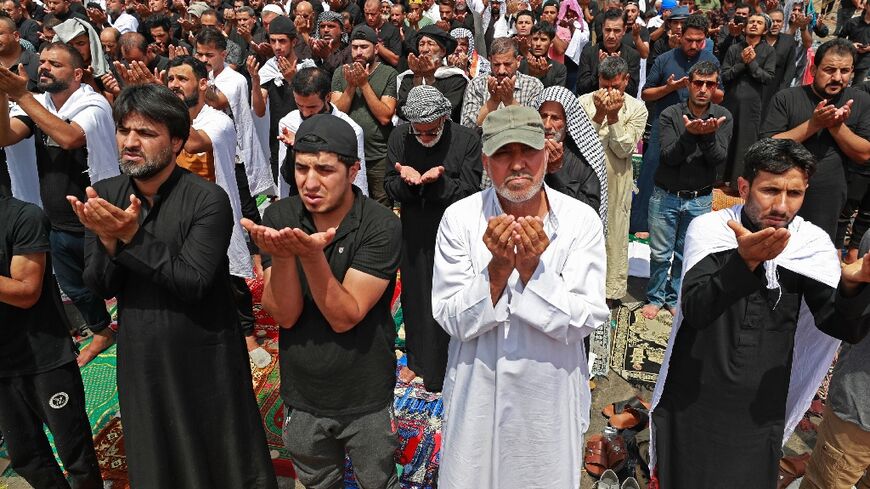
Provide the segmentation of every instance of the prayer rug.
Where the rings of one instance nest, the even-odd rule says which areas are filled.
[[[664,308],[654,320],[648,320],[640,313],[643,302],[623,303],[611,312],[615,327],[610,365],[616,373],[630,383],[635,385],[639,384],[649,388],[654,387],[664,356],[671,330],[673,318]]]
[[[717,211],[723,209],[732,207],[739,204],[744,204],[743,198],[730,196],[726,194],[719,189],[714,189],[712,196],[712,210]]]

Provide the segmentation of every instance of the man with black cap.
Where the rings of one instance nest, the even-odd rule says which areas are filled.
[[[403,111],[410,123],[398,126],[390,136],[388,147],[388,165],[384,186],[387,195],[402,206],[403,238],[401,270],[403,275],[402,299],[406,336],[408,364],[400,373],[400,379],[410,382],[417,375],[421,376],[427,390],[437,392],[442,388],[447,360],[447,350],[450,338],[432,317],[431,296],[432,273],[436,232],[444,210],[452,203],[478,191],[482,172],[480,139],[476,132],[448,119],[452,108],[449,100],[432,85],[420,85],[410,90]]]
[[[597,213],[589,206],[544,185],[548,159],[543,123],[536,109],[511,105],[488,114],[483,124],[483,164],[493,183],[492,187],[461,200],[446,209],[438,230],[434,262],[432,308],[435,319],[451,336],[448,368],[443,394],[445,409],[439,485],[442,489],[470,488],[580,487],[583,438],[591,402],[583,339],[607,321],[608,311],[604,295],[605,255],[603,226]]]
[[[243,224],[263,251],[264,281],[263,305],[281,326],[279,343],[282,398],[286,404],[283,437],[301,483],[308,487],[343,488],[344,458],[348,454],[361,487],[399,489],[393,454],[399,445],[390,416],[395,382],[394,327],[390,307],[400,255],[401,226],[398,218],[388,209],[362,195],[352,182],[358,170],[357,142],[350,124],[331,114],[317,114],[303,121],[295,137],[295,181],[300,194],[282,199],[266,209],[262,226],[243,219]]]
[[[285,115],[296,108],[291,83],[297,69],[297,65],[300,61],[297,51],[297,33],[293,22],[287,16],[276,16],[269,25],[269,41],[275,56],[267,60],[259,71],[260,86],[268,100],[270,122],[269,129],[269,140],[270,162],[273,177],[277,181],[279,172],[278,165],[278,153],[279,149],[278,132],[278,121]]]
[[[443,61],[456,50],[457,41],[446,32],[433,24],[422,28],[417,32],[415,44],[418,54],[410,53],[408,57],[408,70],[399,75],[398,104],[400,108],[398,113],[400,118],[408,120],[403,111],[408,99],[409,92],[416,86],[425,85],[433,86],[451,102],[451,121],[460,122],[464,94],[469,80],[462,69],[445,66]]]
[[[351,46],[353,62],[336,71],[333,76],[331,100],[335,107],[349,115],[354,121],[362,127],[365,135],[365,152],[369,193],[372,198],[385,205],[389,205],[389,200],[383,190],[383,180],[386,167],[387,143],[392,126],[392,119],[396,109],[396,70],[376,60],[377,36],[371,28],[365,25],[355,27],[351,35]]]

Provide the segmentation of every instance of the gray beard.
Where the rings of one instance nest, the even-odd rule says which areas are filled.
[[[528,201],[540,191],[543,185],[543,177],[540,178],[542,179],[534,181],[531,187],[527,191],[520,193],[509,190],[507,186],[507,181],[500,186],[496,187],[496,191],[499,196],[513,203],[518,204]]]
[[[144,180],[152,177],[168,166],[173,160],[173,151],[171,147],[166,147],[159,152],[155,157],[151,158],[146,157],[145,162],[141,164],[128,161],[122,158],[124,157],[119,158],[119,166],[122,173],[135,179],[140,179]]]

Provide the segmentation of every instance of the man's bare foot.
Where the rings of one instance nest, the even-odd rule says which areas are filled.
[[[849,248],[849,249],[845,256],[843,261],[847,264],[850,264],[855,262],[858,258],[858,251],[860,251],[856,248]]]
[[[644,240],[649,239],[651,233],[647,232],[637,232],[635,233],[634,234],[635,238]]]
[[[641,314],[647,319],[654,319],[658,314],[662,307],[654,304],[645,304],[641,310]]]
[[[416,377],[416,373],[412,370],[405,366],[400,369],[399,376],[399,380],[403,383],[411,383]]]
[[[665,308],[669,314],[670,312],[670,314],[675,317],[677,312],[676,308],[674,306],[666,305]]]
[[[114,334],[108,327],[102,331],[94,334],[91,343],[78,354],[77,361],[77,365],[81,368],[91,361],[98,355],[114,344]]]
[[[253,334],[249,336],[245,336],[246,345],[247,349],[249,352],[255,349],[260,347],[260,346],[257,342],[256,338]]]

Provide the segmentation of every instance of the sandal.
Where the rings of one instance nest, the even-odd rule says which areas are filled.
[[[649,419],[648,410],[626,407],[622,413],[610,417],[609,424],[613,427],[619,430],[630,429],[636,429],[636,431],[640,431],[644,429],[648,423]]]
[[[801,477],[805,474],[806,466],[811,456],[810,452],[801,455],[782,458],[779,463],[779,473],[777,485],[777,489],[784,489],[789,486],[792,482]]]
[[[614,403],[604,407],[601,414],[606,418],[610,418],[615,415],[620,414],[624,411],[627,406],[636,409],[643,409],[647,411],[651,408],[651,405],[636,395],[635,397]]]
[[[601,435],[593,435],[586,443],[584,455],[584,467],[587,473],[598,479],[609,467],[608,459],[609,461],[608,451],[609,447],[606,439]]]
[[[627,451],[624,439],[621,435],[617,435],[606,445],[607,451],[608,468],[616,472],[618,472],[622,470],[626,464],[627,455]]]

